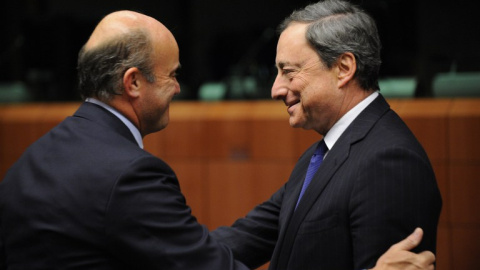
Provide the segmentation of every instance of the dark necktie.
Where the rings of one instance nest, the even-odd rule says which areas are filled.
[[[316,151],[314,153],[311,158],[309,166],[307,170],[306,176],[296,205],[295,210],[298,205],[301,199],[312,179],[322,162],[325,154],[328,150],[328,148],[325,143],[323,139],[317,147]]]

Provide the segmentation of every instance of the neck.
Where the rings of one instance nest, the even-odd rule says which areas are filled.
[[[139,119],[132,105],[129,101],[124,99],[120,96],[116,97],[115,97],[111,100],[105,103],[115,109],[131,122],[133,123],[143,136],[142,130],[140,129],[139,120]]]

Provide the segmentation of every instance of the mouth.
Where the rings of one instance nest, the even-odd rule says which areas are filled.
[[[285,103],[287,107],[287,111],[291,116],[295,110],[295,109],[299,104],[299,100],[295,100],[297,101],[289,102],[285,102]]]

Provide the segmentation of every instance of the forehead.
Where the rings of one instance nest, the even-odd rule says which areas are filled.
[[[159,35],[154,35],[152,39],[153,43],[154,57],[159,67],[169,69],[174,69],[178,67],[179,63],[179,50],[178,45],[174,37],[168,32],[167,34]]]
[[[305,36],[308,24],[294,23],[289,26],[281,33],[277,46],[277,52],[276,61],[277,65],[284,65],[289,63],[291,64],[295,63],[297,65],[309,60],[318,60],[319,58],[316,52],[307,40]]]

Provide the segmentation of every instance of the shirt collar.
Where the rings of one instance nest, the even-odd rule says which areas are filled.
[[[324,140],[328,148],[331,149],[339,138],[347,128],[364,109],[379,95],[378,91],[375,91],[350,110],[336,122],[332,128],[328,131],[324,138]]]
[[[94,98],[88,98],[84,101],[98,105],[104,108],[113,114],[126,125],[133,135],[139,147],[143,149],[143,141],[140,133],[137,127],[124,116],[122,114],[112,107]]]

